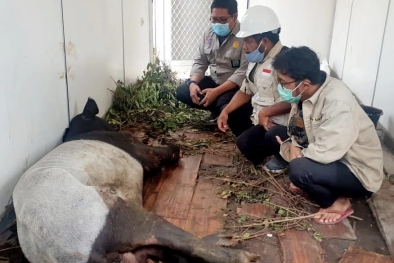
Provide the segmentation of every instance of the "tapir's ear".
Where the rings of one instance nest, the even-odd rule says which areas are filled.
[[[87,119],[91,119],[99,113],[99,111],[98,107],[96,103],[93,99],[89,97],[87,102],[84,108],[82,115]]]

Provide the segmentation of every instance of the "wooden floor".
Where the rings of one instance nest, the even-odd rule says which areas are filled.
[[[171,170],[167,170],[160,176],[146,182],[144,188],[144,207],[148,210],[156,213],[175,225],[197,236],[201,237],[222,232],[224,222],[223,210],[227,205],[227,200],[219,197],[216,187],[213,183],[198,176],[200,167],[219,166],[227,169],[234,165],[231,159],[209,154],[200,154],[192,156],[185,156],[181,161],[179,166]],[[322,244],[314,239],[308,231],[285,231],[273,237],[266,237],[245,241],[242,248],[262,256],[263,262],[274,263],[310,263],[337,262],[348,263],[352,262],[361,263],[393,263],[393,260],[386,256],[364,250],[353,246],[357,238],[353,226],[345,219],[342,223],[330,226],[315,225],[316,229],[322,234],[325,239],[346,241],[347,243],[336,251],[337,256],[329,258]],[[239,216],[243,213],[253,216],[266,216],[270,211],[262,204],[251,204],[240,206],[237,210]],[[394,215],[387,213],[384,221],[393,222]],[[391,223],[391,227],[389,231],[393,231],[394,227]],[[394,197],[390,195],[391,205]],[[382,198],[378,194],[376,198]],[[382,227],[388,227],[384,223]]]

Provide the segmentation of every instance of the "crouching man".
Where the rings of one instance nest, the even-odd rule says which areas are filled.
[[[194,60],[189,80],[177,88],[177,99],[190,107],[211,111],[210,115],[206,116],[205,120],[211,122],[215,121],[224,107],[228,104],[241,85],[245,75],[247,64],[244,52],[242,49],[243,40],[235,36],[240,31],[240,24],[237,19],[238,17],[238,8],[236,0],[214,0],[211,5],[211,27],[206,30],[202,39],[199,45],[198,53]],[[210,76],[204,76],[209,66],[210,70]]]
[[[266,157],[273,156],[265,166],[270,172],[281,172],[287,167],[287,163],[279,155],[279,146],[274,136],[269,134],[278,135],[278,131],[284,131],[282,136],[287,137],[286,128],[291,105],[283,101],[278,92],[277,87],[278,85],[276,71],[272,68],[272,62],[275,56],[288,48],[282,45],[279,35],[281,29],[278,18],[273,10],[265,6],[254,6],[248,9],[241,23],[241,29],[237,36],[244,39],[243,49],[245,50],[247,59],[249,64],[245,79],[239,91],[235,95],[231,101],[224,109],[218,119],[218,127],[222,132],[230,129],[237,138],[236,143],[239,149],[244,156],[256,165],[262,163]],[[270,138],[274,137],[274,140],[267,140],[266,137]]]
[[[295,192],[308,194],[321,208],[315,218],[316,222],[323,224],[336,224],[354,212],[351,206],[350,198],[360,198],[369,197],[380,188],[384,177],[381,145],[373,123],[361,107],[345,84],[340,80],[332,78],[320,69],[319,60],[315,52],[307,47],[294,47],[278,55],[273,63],[273,68],[277,70],[279,83],[278,90],[283,99],[292,104],[287,132],[290,138],[285,139],[277,137],[278,142],[281,146],[281,154],[285,160],[289,162],[289,175],[291,182],[290,190]]]

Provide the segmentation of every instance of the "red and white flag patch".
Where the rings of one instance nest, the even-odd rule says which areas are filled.
[[[268,77],[270,77],[272,73],[272,70],[267,68],[264,68],[262,71],[262,75]]]

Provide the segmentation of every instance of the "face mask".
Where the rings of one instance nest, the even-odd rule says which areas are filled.
[[[259,50],[260,47],[262,42],[260,42],[259,47],[258,45],[257,49],[250,53],[249,54],[245,54],[247,60],[252,63],[259,63],[263,61],[265,52],[265,50],[262,54]]]
[[[278,84],[278,90],[279,94],[285,102],[290,103],[297,103],[300,101],[301,97],[301,96],[304,91],[303,91],[297,96],[295,97],[294,98],[292,93],[300,87],[303,82],[303,80],[294,90],[290,90],[283,87],[282,86],[281,84]]]
[[[229,23],[224,24],[216,23],[214,24],[212,24],[212,28],[216,35],[217,34],[219,36],[227,36],[230,32],[231,31],[229,25]]]

